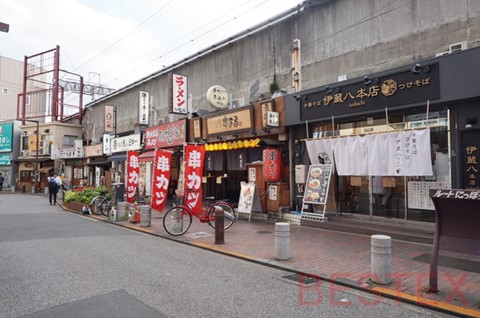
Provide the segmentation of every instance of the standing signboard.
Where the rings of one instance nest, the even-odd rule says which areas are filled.
[[[241,182],[241,188],[238,207],[238,213],[244,213],[249,214],[249,222],[250,220],[252,211],[262,211],[262,209],[259,196],[258,191],[256,187],[255,182]]]
[[[307,176],[303,201],[302,214],[302,218],[324,221],[328,219],[325,216],[325,211],[327,203],[329,189],[332,171],[332,164],[319,164],[317,165],[310,165]],[[305,204],[314,204],[323,205],[323,213],[314,213],[304,212],[304,208]]]

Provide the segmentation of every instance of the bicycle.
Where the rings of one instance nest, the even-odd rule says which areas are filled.
[[[173,207],[166,212],[163,219],[163,226],[166,232],[171,235],[176,236],[182,235],[188,231],[192,222],[192,215],[198,218],[201,223],[208,223],[213,228],[215,228],[215,207],[219,207],[223,209],[224,213],[224,228],[225,230],[231,227],[236,219],[234,207],[230,203],[223,201],[215,201],[215,198],[211,197],[206,197],[205,200],[207,203],[200,213],[194,211],[192,206],[186,201],[181,205]],[[188,190],[188,192],[195,192],[192,190]]]
[[[89,212],[92,213],[92,212],[97,215],[103,215],[108,217],[110,212],[112,208],[111,200],[107,199],[107,197],[105,196],[97,196],[92,199],[92,200],[89,206]]]

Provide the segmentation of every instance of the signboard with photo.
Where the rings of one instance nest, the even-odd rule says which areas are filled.
[[[256,187],[254,182],[241,182],[241,188],[238,207],[238,213],[244,213],[251,214],[252,211],[262,211],[259,195]]]
[[[304,203],[319,204],[326,205],[328,196],[328,193],[332,170],[332,165],[322,164],[317,165],[310,165],[308,172],[303,201]]]

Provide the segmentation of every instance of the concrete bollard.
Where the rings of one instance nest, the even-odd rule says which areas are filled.
[[[125,220],[126,211],[127,203],[128,202],[117,202],[117,219],[121,221]]]
[[[151,226],[151,210],[149,205],[141,205],[139,209],[140,211],[140,226],[143,227],[147,227]]]
[[[275,259],[280,260],[287,260],[291,258],[290,247],[290,224],[286,222],[276,222],[275,225]]]
[[[15,186],[12,186],[11,188],[11,192],[14,193],[15,193],[15,189],[16,191]]]
[[[371,235],[371,280],[376,283],[381,284],[391,284],[390,270],[391,272],[391,256],[392,252],[391,247],[391,237],[386,235]]]

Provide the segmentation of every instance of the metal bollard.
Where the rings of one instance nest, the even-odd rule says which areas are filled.
[[[224,212],[223,208],[219,207],[220,206],[215,206],[215,244],[224,244]]]
[[[381,284],[391,284],[390,270],[391,272],[391,237],[386,235],[371,235],[371,280],[376,283]]]
[[[275,259],[280,260],[287,260],[291,258],[290,247],[290,224],[286,222],[276,222],[275,225]]]

